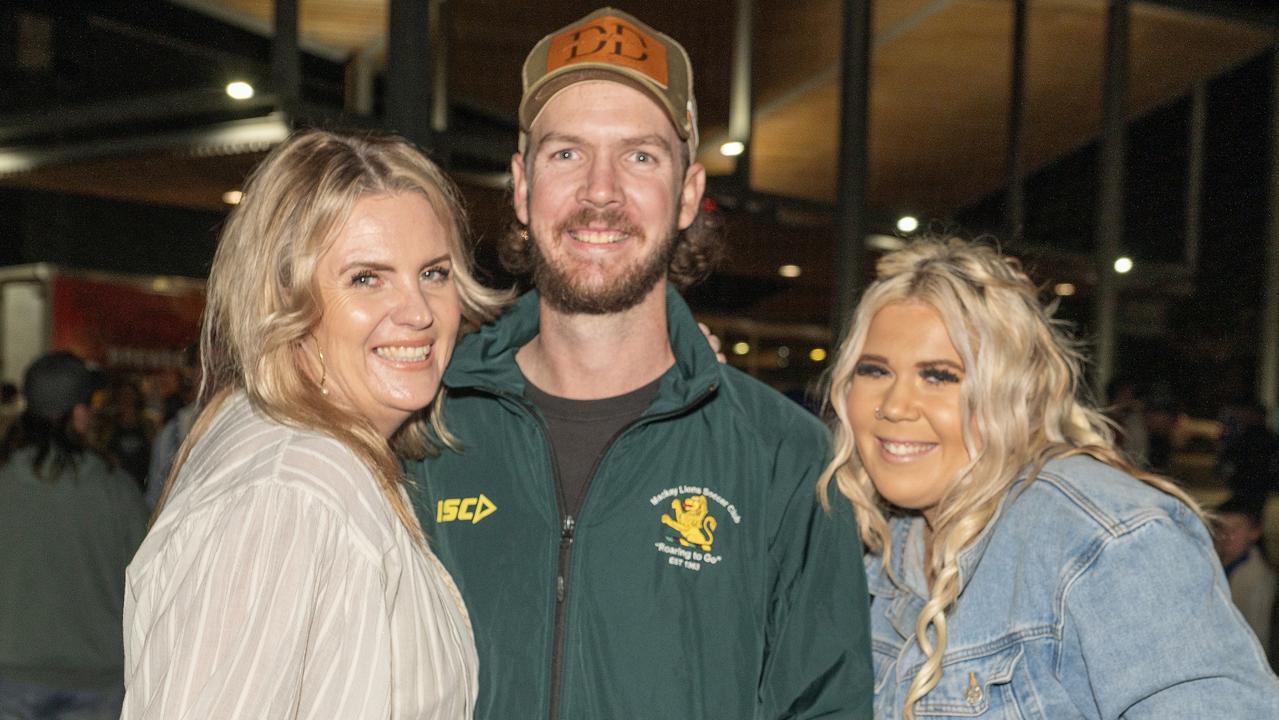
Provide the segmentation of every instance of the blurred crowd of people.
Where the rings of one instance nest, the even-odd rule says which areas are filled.
[[[190,367],[146,376],[93,369],[71,353],[57,352],[40,357],[25,373],[23,388],[7,382],[0,391],[0,558],[0,718],[117,718],[123,697],[123,654],[120,629],[126,567],[143,539],[153,501],[144,502],[144,493],[155,497],[172,458],[181,409],[192,402],[195,378]],[[154,465],[156,481],[148,479]]]
[[[1109,415],[1117,429],[1117,437],[1126,453],[1156,472],[1225,497],[1213,507],[1214,544],[1230,585],[1233,600],[1264,646],[1273,667],[1279,669],[1279,608],[1275,603],[1279,560],[1267,552],[1265,545],[1267,501],[1271,493],[1279,490],[1279,435],[1268,428],[1265,408],[1248,397],[1231,398],[1222,404],[1216,421],[1192,420],[1186,416],[1170,391],[1164,386],[1146,387],[1128,378],[1118,378],[1108,385]]]
[[[91,423],[84,440],[86,444],[128,475],[148,499],[148,505],[153,507],[158,488],[166,475],[173,455],[193,420],[194,401],[199,381],[199,366],[196,351],[194,345],[183,352],[184,364],[179,368],[147,372],[115,369],[94,371],[95,389],[88,403],[91,414]],[[26,406],[25,398],[14,383],[6,382],[0,385],[0,445],[10,451],[25,444],[22,425],[17,422]]]

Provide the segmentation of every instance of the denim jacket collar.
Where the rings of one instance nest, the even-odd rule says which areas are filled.
[[[892,549],[892,566],[891,579],[889,573],[869,573],[869,589],[871,595],[891,601],[887,615],[894,629],[904,638],[914,635],[917,618],[929,596],[923,566],[925,521],[921,515],[897,517],[890,521]],[[990,521],[973,542],[959,554],[958,561],[961,596],[983,556],[993,532],[1011,496],[1025,487],[1025,472],[1023,471],[1004,494]]]

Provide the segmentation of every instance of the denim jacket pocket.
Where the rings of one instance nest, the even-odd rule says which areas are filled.
[[[917,717],[996,718],[1011,720],[1026,720],[1032,716],[1024,715],[1011,686],[1023,658],[1023,646],[1017,643],[989,654],[972,656],[944,663],[941,681],[914,706]],[[1023,667],[1018,683],[1018,692],[1029,691],[1027,687],[1019,687],[1027,680]]]
[[[871,648],[875,672],[874,685],[874,691],[877,695],[882,692],[884,684],[892,674],[895,669],[898,656],[902,647],[877,637],[872,637]]]

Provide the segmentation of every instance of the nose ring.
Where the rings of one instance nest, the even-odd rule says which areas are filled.
[[[885,417],[882,412],[881,408],[877,407],[874,411],[874,418],[881,421],[885,419]]]

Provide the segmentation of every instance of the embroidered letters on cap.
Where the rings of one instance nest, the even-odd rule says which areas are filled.
[[[668,88],[668,67],[666,46],[627,21],[616,16],[604,15],[592,20],[587,24],[565,31],[552,39],[548,48],[546,67],[548,73],[569,65],[586,62],[605,63],[629,68],[645,75],[664,89]]]

